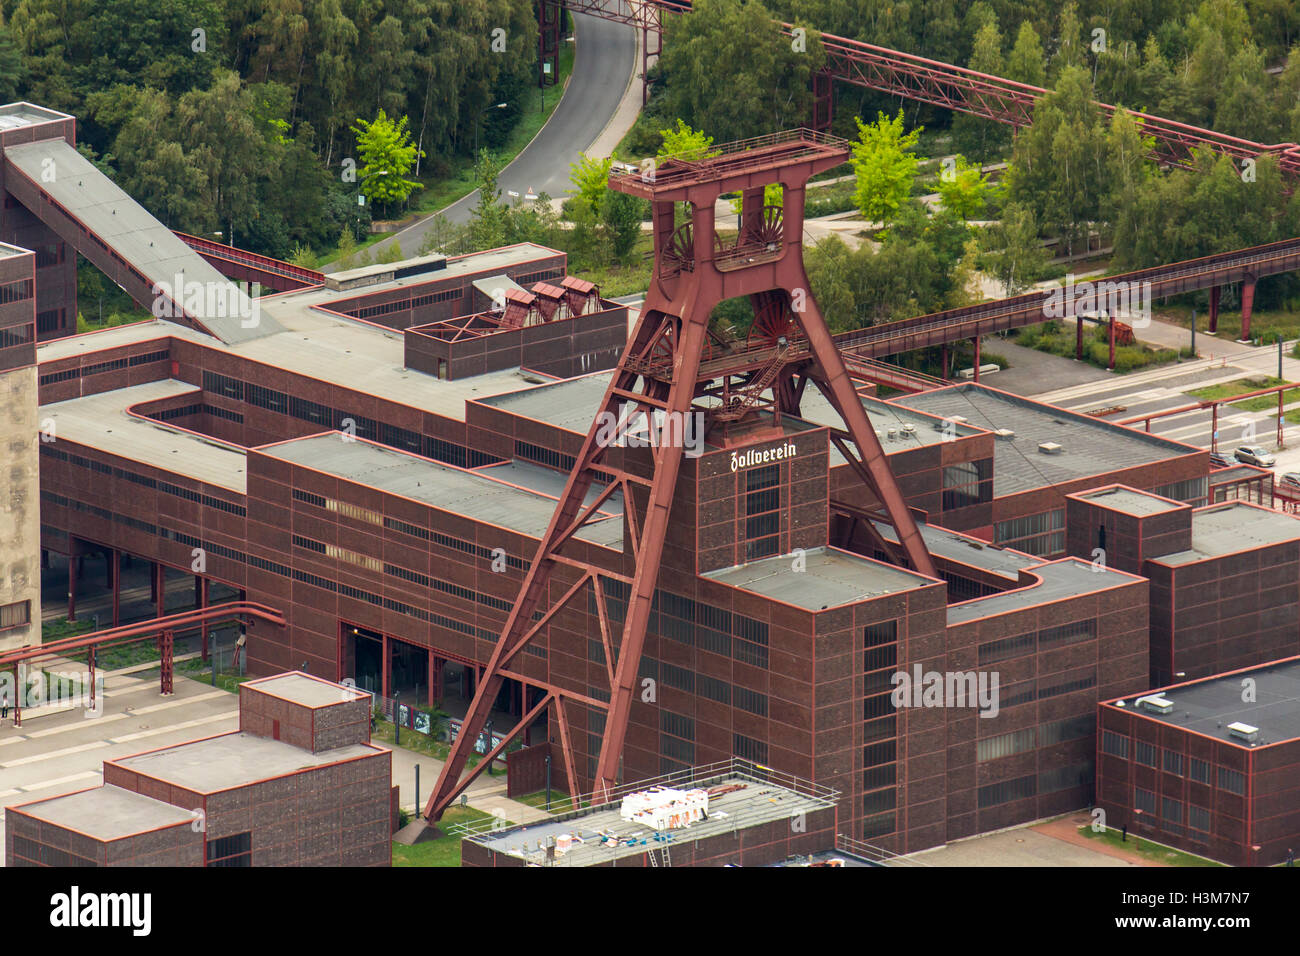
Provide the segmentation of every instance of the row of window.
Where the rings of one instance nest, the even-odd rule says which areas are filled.
[[[158,526],[43,490],[40,499],[73,510],[91,514],[167,540],[173,540],[189,548],[202,548],[206,553],[242,563],[255,568],[380,607],[469,636],[495,642],[500,635],[495,631],[485,628],[476,628],[464,622],[431,612],[366,591],[210,542],[164,526]],[[546,650],[530,644],[524,651],[539,658],[547,657]]]
[[[991,502],[993,497],[993,459],[981,459],[976,461],[960,462],[943,468],[942,510],[945,512],[978,504]]]
[[[26,345],[32,341],[33,325],[23,325],[0,329],[0,349]]]
[[[42,386],[127,368],[132,368],[155,362],[168,360],[171,353],[167,350],[161,350],[76,368],[68,369],[40,376],[39,382]],[[42,329],[38,322],[38,331],[49,331],[53,329]]]
[[[209,371],[203,373],[203,388],[218,395],[301,420],[338,430],[352,429],[358,437],[456,466],[472,468],[500,461],[495,457],[455,443],[384,423],[343,410],[296,398],[282,392]]]
[[[15,865],[19,866],[66,867],[98,867],[96,861],[23,837],[15,835],[13,839],[13,849]]]
[[[1087,786],[1092,779],[1094,768],[1092,762],[1084,762],[1064,767],[1049,769],[1042,772],[982,786],[977,790],[977,807],[982,810],[1039,795],[1044,795],[1074,788]]]
[[[1164,748],[1157,748],[1154,743],[1138,740],[1133,742],[1135,763],[1154,768],[1159,767],[1165,772],[1179,776],[1186,776],[1193,781],[1208,786],[1212,779],[1210,762],[1194,757],[1186,758],[1182,752]],[[1128,759],[1130,737],[1107,730],[1102,733],[1101,752],[1124,759]],[[1218,788],[1237,795],[1245,795],[1245,775],[1238,771],[1219,766],[1217,776]],[[1157,749],[1159,749],[1159,764],[1157,760]]]
[[[979,662],[981,666],[995,662],[1025,656],[1037,650],[1043,652],[1083,641],[1097,639],[1096,619],[1088,619],[1063,625],[1045,628],[1038,631],[986,643],[979,646]]]
[[[1051,746],[1067,741],[1089,736],[1095,732],[1095,714],[1091,714],[1042,724],[1037,726],[977,740],[977,762],[983,762]]]
[[[1039,556],[1050,557],[1063,553],[1065,548],[1065,512],[1063,507],[1052,511],[996,522],[994,542],[1000,546],[1011,548]]]
[[[1158,824],[1155,819],[1157,804],[1157,795],[1152,791],[1135,786],[1134,795],[1134,806],[1136,810],[1151,815],[1152,822],[1167,832],[1178,835],[1184,833],[1184,824],[1193,834],[1197,834],[1206,839],[1210,830],[1210,810],[1193,804],[1186,804],[1175,798],[1167,796],[1160,798],[1160,811]]]
[[[664,686],[690,694],[695,694],[718,703],[726,704],[756,715],[767,717],[769,710],[769,697],[764,693],[668,663],[643,654],[637,676],[655,680]],[[605,659],[603,647],[599,641],[589,641],[589,651],[593,660],[603,664]]]
[[[33,283],[31,279],[24,279],[0,285],[0,304],[5,304],[31,299],[33,292]]]
[[[768,627],[766,623],[657,588],[653,597],[649,628],[651,632],[691,647],[697,647],[725,656],[729,654],[735,659],[750,665],[764,668],[768,667]],[[601,577],[606,606],[612,625],[621,627],[626,614],[626,607],[630,586],[613,578]],[[588,611],[593,617],[598,613],[594,589],[588,592]]]
[[[464,287],[454,289],[350,310],[343,308],[338,310],[345,314],[358,319],[368,319],[398,312],[417,309],[436,303],[458,300],[464,296]]]
[[[40,453],[60,461],[86,468],[98,473],[124,480],[243,518],[246,514],[246,507],[161,480],[136,473],[54,448],[47,444],[41,444]]]

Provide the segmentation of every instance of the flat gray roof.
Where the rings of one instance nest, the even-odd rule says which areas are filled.
[[[22,126],[36,125],[74,118],[69,115],[23,101],[0,106],[0,129],[10,129]]]
[[[1015,432],[1015,438],[994,441],[994,495],[998,497],[1204,451],[1194,447],[970,383],[895,398],[892,402],[942,417],[957,415],[965,417],[969,424],[992,430],[1007,428]],[[1044,442],[1055,442],[1064,449],[1058,454],[1042,454],[1037,447]]]
[[[117,759],[111,762],[141,773],[201,793],[212,793],[304,770],[383,752],[382,748],[356,744],[316,753],[282,742],[239,732],[235,732],[138,755]]]
[[[947,612],[947,625],[952,626],[998,614],[1020,610],[1037,605],[1125,584],[1140,579],[1107,567],[1095,567],[1089,562],[1078,558],[1070,557],[1061,560],[1032,566],[1028,570],[1042,578],[1040,583],[978,598],[949,606]]]
[[[250,298],[115,184],[67,142],[57,138],[7,148],[4,155],[71,214],[150,281],[174,290],[179,276],[184,287],[196,282],[206,291],[191,304],[188,296],[171,296],[223,342],[236,343],[280,332],[281,327],[264,311],[252,327],[243,327],[253,314]],[[224,306],[209,307],[206,290],[221,290]],[[51,180],[41,175],[51,162],[57,174]],[[203,306],[198,308],[197,299],[203,299]]]
[[[805,570],[795,570],[793,556],[782,555],[749,562],[743,565],[707,572],[703,576],[722,583],[814,611],[855,603],[872,598],[926,586],[937,581],[912,572],[831,547],[818,547],[804,552]]]
[[[549,524],[557,504],[554,499],[504,483],[478,472],[456,468],[363,440],[343,441],[340,433],[332,432],[259,448],[260,452],[474,519],[540,539]],[[622,551],[623,518],[616,515],[585,526],[576,536],[585,541]]]
[[[904,408],[871,397],[862,397],[861,402],[886,454],[898,451],[942,443],[948,435],[962,437],[980,433],[986,429],[955,421],[946,429],[944,417]],[[800,418],[812,424],[843,428],[842,420],[821,392],[814,387],[806,390],[800,404]],[[837,449],[831,448],[831,466],[844,462]],[[911,425],[911,431],[904,431],[904,426]],[[888,435],[891,430],[895,432],[894,436]]]
[[[1125,488],[1116,487],[1083,494],[1079,497],[1101,506],[1135,516],[1144,516],[1163,513],[1189,507],[1185,504],[1144,492]]]
[[[32,254],[32,250],[7,243],[0,242],[0,258],[8,258],[20,255]]]
[[[610,371],[591,374],[479,399],[482,404],[506,410],[513,414],[533,419],[563,429],[584,435],[588,432],[608,386],[611,376]]]
[[[159,422],[130,415],[127,409],[136,404],[187,394],[199,395],[201,390],[196,385],[167,379],[39,406],[40,421],[52,420],[56,449],[61,438],[117,456],[129,459],[242,494],[247,493],[246,452]]]
[[[496,851],[544,865],[547,838],[571,835],[580,838],[566,854],[557,855],[556,866],[588,866],[643,853],[651,849],[658,853],[676,843],[698,840],[766,824],[834,806],[836,801],[827,796],[815,796],[735,773],[704,782],[685,782],[671,785],[679,789],[737,787],[741,788],[709,798],[708,816],[685,827],[661,832],[641,823],[624,820],[619,813],[621,801],[578,813],[562,814],[559,818],[468,837],[474,842]],[[619,844],[610,847],[599,843],[602,836],[618,837]],[[654,838],[663,833],[671,838],[665,843]]]
[[[1137,695],[1123,699],[1124,709],[1172,726],[1182,727],[1248,749],[1251,743],[1231,734],[1227,728],[1229,724],[1240,722],[1259,729],[1256,746],[1300,738],[1300,658],[1291,658],[1286,661],[1159,690],[1159,694],[1175,704],[1171,713],[1161,714],[1136,707]],[[1243,681],[1247,677],[1254,681],[1255,701],[1243,702]]]
[[[928,551],[935,556],[989,571],[1013,581],[1019,581],[1019,571],[1043,563],[1041,558],[1011,549],[997,546],[935,525],[918,522],[918,528]],[[898,537],[892,526],[881,522],[872,523],[887,541],[898,542]]]
[[[569,473],[516,459],[498,464],[483,466],[473,470],[477,473],[557,499],[563,493],[569,478]],[[613,514],[623,514],[623,494],[621,490],[612,493],[602,505],[601,510]],[[607,487],[602,483],[593,481],[584,499],[585,504],[591,503]]]
[[[482,403],[579,434],[586,434],[608,386],[612,373],[605,371],[483,399]],[[904,409],[876,399],[865,397],[861,400],[871,425],[878,434],[886,454],[942,442],[945,436],[942,417]],[[786,428],[788,432],[823,426],[843,427],[841,420],[822,394],[815,389],[809,389],[801,402],[801,413],[797,418],[783,415],[783,421],[792,426],[797,422],[805,424]],[[961,436],[979,433],[983,428],[954,423],[950,433]],[[831,448],[831,466],[844,462],[836,449]],[[910,433],[902,430],[904,425],[914,426]]]
[[[1300,518],[1281,512],[1252,506],[1245,502],[1234,501],[1193,510],[1191,518],[1191,549],[1148,560],[1168,566],[1179,566],[1269,545],[1300,539]]]
[[[355,700],[371,695],[365,692],[298,672],[294,672],[246,682],[246,686],[314,709]]]
[[[194,817],[188,810],[111,785],[103,785],[91,789],[15,807],[30,816],[53,825],[82,833],[102,841],[111,841],[160,828],[192,823]]]

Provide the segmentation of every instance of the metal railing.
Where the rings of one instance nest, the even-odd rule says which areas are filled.
[[[931,868],[930,864],[880,848],[841,834],[837,834],[835,844],[835,850],[859,857],[865,860],[888,866],[903,866]]]

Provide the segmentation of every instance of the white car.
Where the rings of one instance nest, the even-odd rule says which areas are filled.
[[[1237,461],[1266,468],[1270,468],[1276,465],[1276,458],[1265,450],[1264,446],[1256,445],[1242,445],[1235,450],[1234,455]]]

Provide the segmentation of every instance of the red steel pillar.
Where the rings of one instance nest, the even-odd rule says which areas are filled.
[[[1241,327],[1240,340],[1245,341],[1250,339],[1250,325],[1253,308],[1256,281],[1253,276],[1248,276],[1242,280],[1241,299]]]
[[[813,90],[813,129],[820,131],[829,131],[833,118],[833,74],[828,70],[824,69],[815,73],[812,78]]]
[[[116,627],[120,625],[120,583],[121,563],[120,558],[121,552],[115,548],[111,550],[112,578],[112,626]]]
[[[1115,367],[1115,338],[1116,334],[1115,325],[1115,319],[1112,315],[1107,317],[1108,327],[1108,335],[1109,355],[1108,368],[1113,371]]]
[[[1212,287],[1209,292],[1209,322],[1208,329],[1211,334],[1217,332],[1217,323],[1219,311],[1221,287],[1217,285]]]
[[[973,381],[978,383],[980,378],[981,352],[980,336],[977,336],[972,339],[974,349],[973,372]]]
[[[1076,360],[1083,360],[1083,336],[1084,322],[1082,317],[1076,314]]]
[[[160,692],[164,695],[169,695],[173,693],[173,678],[174,632],[169,629],[163,631],[160,640]]]
[[[1218,425],[1218,412],[1219,408],[1218,404],[1211,405],[1212,415],[1212,435],[1211,452],[1217,453]]]
[[[68,562],[68,604],[67,619],[70,623],[76,621],[77,552],[76,539],[69,535]]]

